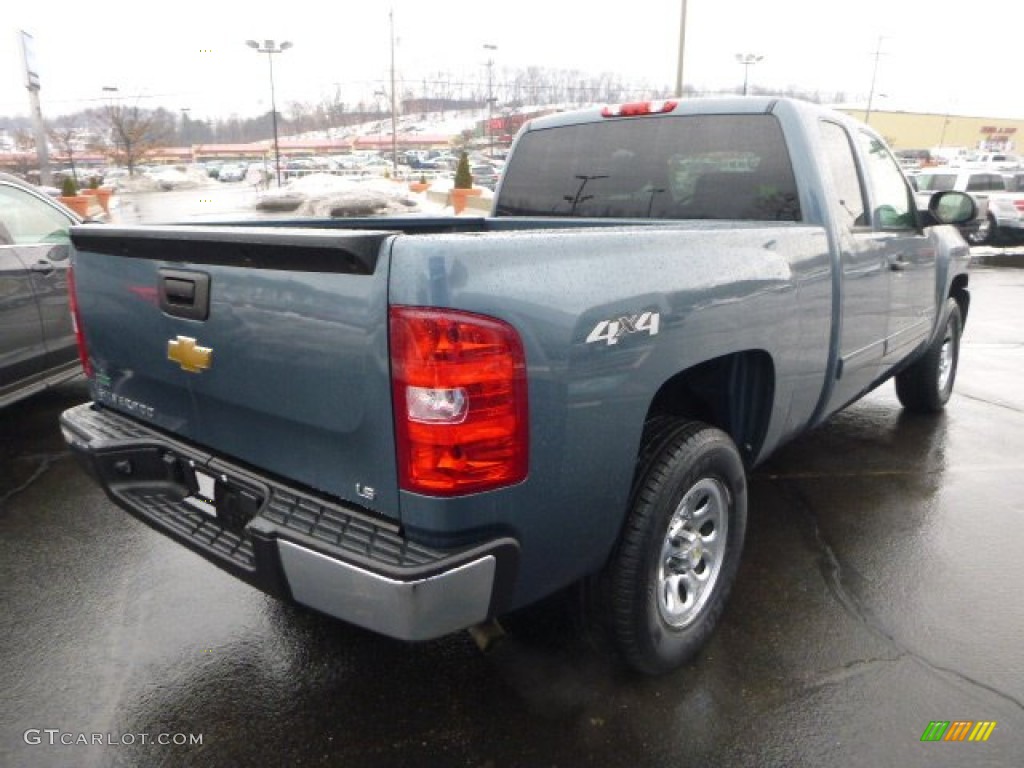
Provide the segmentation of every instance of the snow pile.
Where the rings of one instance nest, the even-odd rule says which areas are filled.
[[[259,210],[282,211],[294,211],[298,217],[337,217],[384,216],[411,212],[419,209],[420,204],[409,191],[407,185],[385,179],[356,179],[324,174],[312,174],[292,181],[279,189],[271,189],[261,194],[255,205]]]
[[[192,189],[217,184],[216,180],[211,179],[204,168],[193,166],[168,166],[150,170],[144,173],[137,174],[133,177],[119,177],[114,184],[118,191],[135,193],[177,189]]]

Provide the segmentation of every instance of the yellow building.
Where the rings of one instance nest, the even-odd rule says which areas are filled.
[[[872,128],[883,136],[894,150],[907,149],[964,148],[970,150],[980,149],[1024,154],[1024,120],[1016,119],[872,110],[867,121]],[[842,108],[842,112],[864,122],[866,116],[865,109]]]

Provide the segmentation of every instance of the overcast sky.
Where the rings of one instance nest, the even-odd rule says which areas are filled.
[[[443,0],[248,2],[103,0],[85,5],[66,1],[6,0],[0,37],[0,115],[28,114],[18,30],[34,35],[43,115],[50,117],[105,103],[104,87],[118,87],[118,97],[173,110],[188,108],[193,119],[264,114],[270,106],[267,58],[245,47],[245,39],[291,41],[294,47],[274,59],[278,109],[285,110],[289,101],[320,101],[340,86],[344,100],[352,104],[385,85],[390,64],[388,10],[394,9],[396,70],[408,89],[418,94],[423,77],[448,72],[453,78],[486,82],[486,60],[492,56],[496,81],[506,69],[533,67],[580,71],[591,76],[613,71],[626,81],[675,86],[681,0],[632,0],[618,4],[588,0],[516,0],[504,3]],[[743,68],[735,59],[739,52],[764,56],[750,71],[750,84],[844,93],[852,100],[866,100],[876,71],[873,108],[936,111],[985,116],[1024,118],[1024,98],[1018,85],[1024,48],[1024,1],[1014,0],[985,4],[944,0],[688,0],[684,83],[702,88],[737,89],[743,82]]]

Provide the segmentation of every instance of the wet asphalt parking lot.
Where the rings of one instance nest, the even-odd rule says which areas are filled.
[[[0,766],[277,766],[1019,766],[1024,755],[1024,399],[1024,272],[1024,252],[976,267],[955,393],[946,414],[933,419],[903,414],[890,384],[783,449],[751,476],[750,525],[743,563],[722,623],[704,653],[676,674],[652,680],[627,673],[595,637],[579,635],[575,597],[567,594],[505,622],[508,635],[485,653],[464,633],[416,646],[392,641],[274,600],[234,580],[115,508],[70,458],[56,425],[59,412],[88,398],[84,383],[73,383],[0,411]],[[987,742],[921,742],[931,721],[995,722]]]

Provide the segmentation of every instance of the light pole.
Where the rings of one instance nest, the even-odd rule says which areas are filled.
[[[373,93],[377,100],[378,134],[377,151],[380,158],[384,157],[383,144],[383,140],[382,136],[383,132],[383,118],[381,117],[382,111],[380,99],[388,97],[384,90],[378,90]]]
[[[280,53],[292,47],[292,43],[286,41],[277,45],[273,39],[265,39],[262,45],[254,40],[247,40],[245,44],[261,53],[266,53],[268,57],[272,105],[272,119],[276,177],[278,187],[281,187],[281,170],[276,109],[276,103],[273,73],[273,55]]]
[[[391,145],[392,167],[392,178],[396,180],[398,176],[397,159],[397,114],[396,99],[397,95],[396,88],[395,49],[394,18],[393,7],[389,12],[390,46],[390,82],[391,90],[390,99],[391,121]]]
[[[493,160],[494,154],[494,146],[492,120],[493,118],[493,107],[494,103],[492,73],[494,61],[493,62],[493,51],[497,51],[497,46],[492,44],[484,44],[482,48],[492,52],[492,54],[486,63],[488,74],[487,122],[487,128],[489,147],[489,155]]]
[[[735,54],[736,60],[744,66],[744,80],[742,92],[744,96],[748,94],[749,70],[751,65],[758,63],[764,58],[763,55],[757,55],[756,54]]]
[[[189,140],[188,119],[189,107],[182,107],[180,109],[182,121],[181,132],[182,130],[182,141],[185,147],[189,149],[189,157],[190,163],[194,161],[191,151],[191,146]]]
[[[680,19],[680,25],[676,79],[676,95],[683,96],[683,73],[686,32],[687,8],[687,0],[681,0]]]
[[[35,45],[33,36],[22,29],[20,35],[24,66],[25,84],[29,94],[30,105],[36,142],[36,151],[40,174],[40,184],[48,186],[52,184],[52,175],[50,162],[46,129],[41,110],[39,92],[41,87],[36,62]]]

